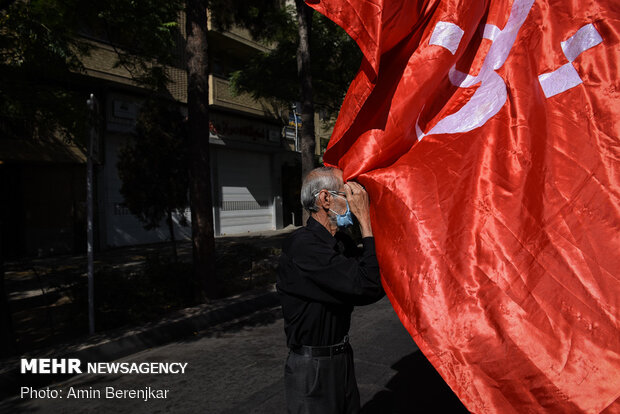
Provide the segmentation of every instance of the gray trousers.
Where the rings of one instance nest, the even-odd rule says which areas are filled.
[[[343,353],[331,356],[321,357],[302,356],[290,351],[285,366],[285,373],[284,377],[287,408],[288,414],[351,414],[360,412],[360,398],[354,371],[353,353],[349,345],[348,350]]]

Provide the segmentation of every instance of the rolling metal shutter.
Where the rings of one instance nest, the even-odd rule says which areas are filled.
[[[218,152],[217,158],[218,178],[220,197],[219,214],[220,234],[234,234],[275,229],[271,175],[270,158],[269,154],[243,151],[222,150]]]

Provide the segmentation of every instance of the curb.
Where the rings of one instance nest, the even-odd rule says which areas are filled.
[[[0,400],[17,396],[21,386],[37,388],[70,378],[75,375],[49,374],[20,374],[20,358],[79,358],[83,363],[94,362],[109,362],[140,351],[194,335],[198,331],[244,316],[265,308],[278,306],[280,302],[273,284],[268,287],[254,290],[199,306],[178,311],[166,317],[161,321],[123,330],[116,330],[94,336],[85,342],[64,344],[37,351],[33,353],[17,356],[0,361]]]

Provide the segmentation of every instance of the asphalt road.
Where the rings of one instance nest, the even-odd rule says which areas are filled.
[[[185,374],[82,374],[62,383],[25,394],[24,398],[16,397],[0,404],[0,412],[67,413],[260,413],[271,414],[284,412],[283,367],[287,351],[280,308],[273,308],[256,313],[244,319],[221,325],[187,339],[132,355],[118,362],[176,362],[187,363]],[[364,413],[467,413],[465,409],[417,348],[415,344],[398,320],[388,300],[384,299],[376,304],[355,309],[350,336],[352,345],[355,351],[356,369]],[[167,398],[130,398],[129,393],[123,398],[106,398],[106,390],[144,390],[148,388]],[[68,398],[72,390],[75,397],[82,393],[81,398]],[[49,398],[57,393],[58,398]]]

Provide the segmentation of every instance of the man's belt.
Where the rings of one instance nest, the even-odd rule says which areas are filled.
[[[350,349],[349,339],[347,334],[342,342],[334,345],[326,346],[307,346],[303,345],[295,348],[291,348],[292,351],[298,355],[314,357],[322,357],[331,356],[343,353]]]

